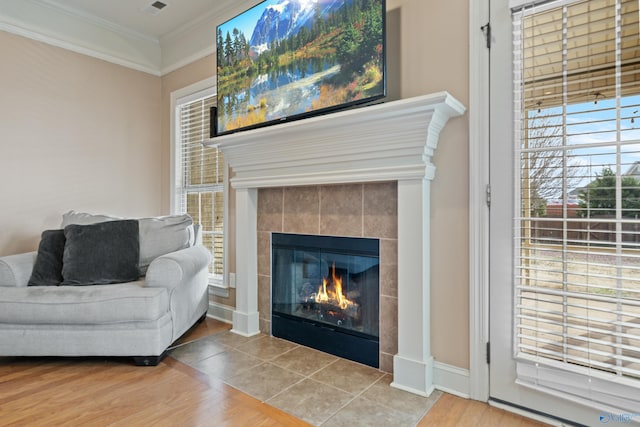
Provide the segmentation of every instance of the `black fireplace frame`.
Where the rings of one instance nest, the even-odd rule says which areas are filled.
[[[379,336],[371,335],[333,325],[302,318],[278,311],[275,307],[272,295],[271,310],[271,332],[273,336],[281,338],[331,354],[374,367],[379,369]],[[271,254],[272,272],[275,271],[276,260],[273,254],[273,248],[288,248],[295,247],[302,250],[316,250],[320,247],[329,250],[333,253],[379,257],[379,239],[332,236],[308,235],[281,233],[271,233]],[[310,237],[318,243],[311,246],[299,245],[299,237]],[[378,299],[380,284],[378,281]]]

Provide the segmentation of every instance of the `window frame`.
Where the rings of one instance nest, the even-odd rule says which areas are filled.
[[[178,146],[181,138],[180,118],[179,111],[182,105],[206,97],[216,95],[216,78],[212,77],[192,84],[183,88],[170,92],[170,191],[170,210],[172,214],[181,214],[180,191],[182,187],[181,172],[181,158]],[[220,296],[228,296],[229,282],[228,257],[228,244],[229,182],[229,171],[225,160],[223,191],[223,271],[222,280],[209,276],[209,288],[211,293]]]

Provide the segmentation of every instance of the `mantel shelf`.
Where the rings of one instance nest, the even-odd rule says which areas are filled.
[[[236,175],[231,181],[233,188],[258,188],[283,186],[385,181],[421,177],[432,179],[435,169],[429,160],[437,146],[440,132],[450,117],[462,115],[466,108],[446,91],[432,94],[314,117],[212,138],[204,143],[209,146],[216,146],[221,149]]]

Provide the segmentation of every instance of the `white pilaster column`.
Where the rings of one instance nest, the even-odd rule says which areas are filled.
[[[430,348],[430,250],[429,246],[430,206],[430,178],[398,180],[398,352],[394,357],[394,378],[391,386],[428,397],[433,390],[433,359]],[[431,179],[433,170],[429,174]]]
[[[232,319],[233,323],[232,332],[245,336],[252,336],[259,333],[259,317],[257,307],[258,286],[257,281],[257,208],[258,190],[254,188],[237,188],[236,193],[236,305]]]

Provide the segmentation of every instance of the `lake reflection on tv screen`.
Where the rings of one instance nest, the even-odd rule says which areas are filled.
[[[217,88],[218,92],[217,135],[301,117],[379,98],[385,95],[384,36],[384,0],[272,0],[261,3],[217,28]]]

